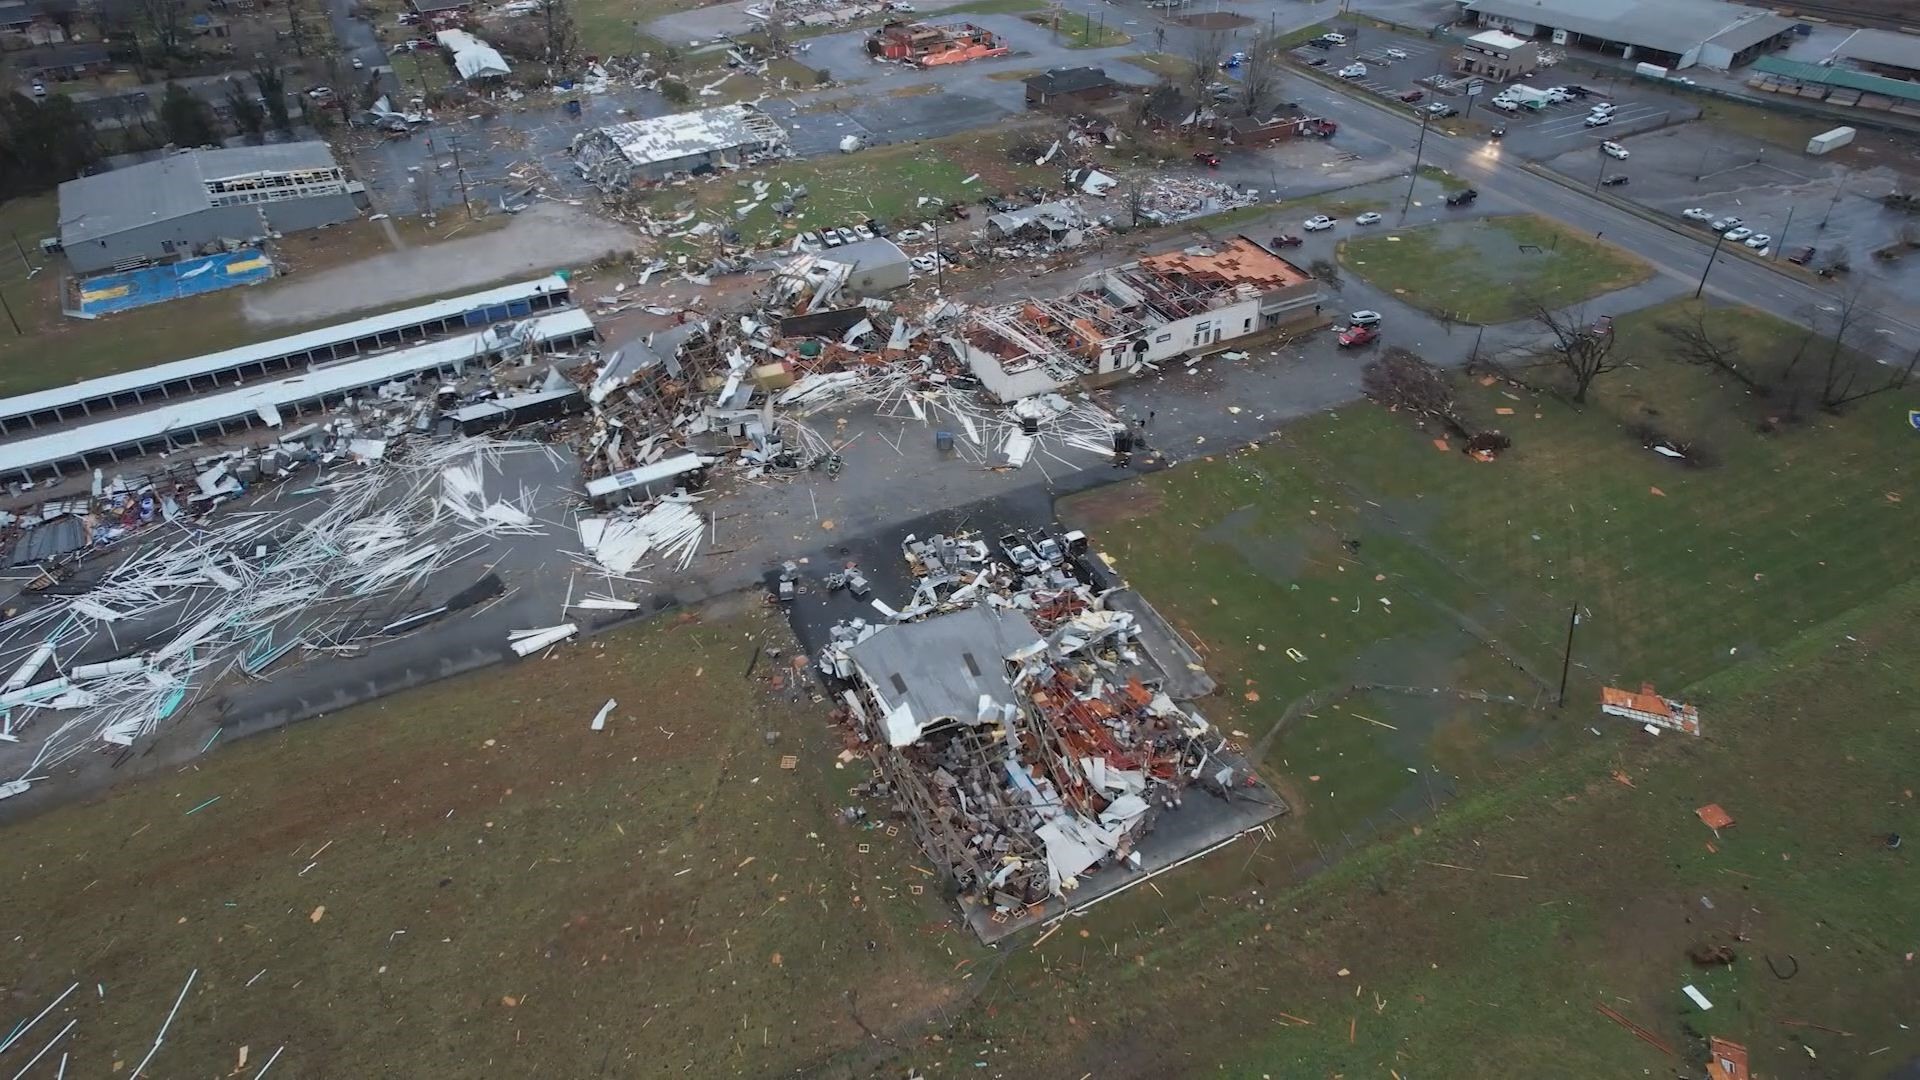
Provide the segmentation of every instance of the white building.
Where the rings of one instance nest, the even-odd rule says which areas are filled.
[[[1501,28],[1526,39],[1545,39],[1558,46],[1576,46],[1675,69],[1698,65],[1720,71],[1748,63],[1780,46],[1792,32],[1793,21],[1763,9],[1717,0],[1464,0],[1462,7],[1483,26]]]
[[[788,135],[771,117],[752,105],[738,104],[605,126],[576,137],[573,149],[575,170],[603,190],[620,190],[637,180],[644,182],[659,181],[677,173],[692,173],[740,163],[753,156],[784,151]]]

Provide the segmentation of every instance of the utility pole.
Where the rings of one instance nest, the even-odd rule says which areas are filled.
[[[1431,115],[1422,109],[1419,137],[1416,147],[1416,159],[1410,174],[1409,187],[1403,204],[1402,217],[1409,211],[1414,190],[1419,175],[1418,170],[1420,166],[1423,153],[1424,141]]]
[[[1575,603],[1570,614],[1567,639],[1563,656],[1563,665],[1556,708],[1564,706],[1570,668],[1571,652],[1573,646],[1575,630],[1580,622],[1580,611],[1578,603]]]
[[[933,222],[932,230],[934,242],[934,257],[936,265],[936,289],[938,294],[944,296],[944,260],[939,239],[939,220],[937,215]]]
[[[1843,182],[1836,180],[1834,193],[1825,214],[1819,225],[1819,229],[1824,229],[1844,189]]]
[[[459,186],[464,207],[468,217],[472,218],[473,214],[469,198],[468,184],[460,158],[460,148],[458,138],[454,137],[449,139],[456,171],[456,179]]]
[[[1771,261],[1777,261],[1780,253],[1784,248],[1784,242],[1791,225],[1795,207],[1790,205],[1780,233],[1775,239],[1771,256]]]
[[[1604,176],[1605,169],[1608,158],[1604,150],[1604,144],[1596,147],[1599,161],[1594,186],[1594,192],[1598,191]]]
[[[1718,237],[1703,271],[1693,298],[1698,299],[1702,294],[1707,277],[1713,265],[1717,253],[1725,239],[1725,232],[1721,232]]]
[[[4,309],[7,318],[17,336],[25,336],[4,295],[4,291],[0,291],[0,309]]]

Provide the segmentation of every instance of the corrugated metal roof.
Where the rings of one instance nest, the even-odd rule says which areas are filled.
[[[1584,36],[1678,54],[1683,54],[1750,21],[1771,28],[1756,41],[1791,28],[1792,22],[1765,11],[1717,0],[1471,0],[1465,8],[1476,13],[1570,31]]]
[[[381,356],[350,361],[223,393],[176,399],[150,410],[96,423],[76,426],[0,445],[0,473],[10,473],[54,462],[70,461],[100,449],[127,446],[172,432],[185,432],[218,422],[250,416],[263,407],[287,408],[328,395],[378,385],[492,353],[494,342],[484,330]],[[534,317],[533,341],[542,342],[572,336],[592,329],[592,321],[578,308]]]
[[[556,274],[516,284],[458,296],[328,327],[186,359],[102,377],[52,389],[0,399],[0,420],[11,421],[20,417],[124,393],[151,390],[169,383],[226,372],[248,364],[271,360],[458,316],[470,311],[506,305],[567,288],[566,279]]]
[[[633,165],[644,165],[672,161],[700,154],[756,144],[784,142],[786,133],[768,116],[751,105],[737,104],[693,112],[681,113],[607,126],[599,129]]]
[[[318,140],[292,143],[192,151],[97,175],[68,181],[59,185],[61,243],[72,246],[207,209],[211,204],[205,183],[260,173],[332,168],[337,165],[327,144]]]
[[[1893,67],[1920,70],[1920,37],[1877,29],[1862,29],[1854,32],[1834,49],[1834,56]]]
[[[1838,87],[1909,101],[1920,101],[1920,83],[1889,78],[1845,68],[1831,67],[1768,56],[1757,60],[1752,66],[1752,70],[1805,83]]]

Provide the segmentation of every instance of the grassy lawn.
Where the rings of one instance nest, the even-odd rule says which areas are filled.
[[[1342,243],[1341,260],[1354,272],[1427,311],[1453,314],[1458,321],[1469,323],[1500,323],[1525,316],[1536,299],[1558,309],[1643,281],[1652,269],[1629,253],[1536,216],[1518,215],[1384,231]]]
[[[410,92],[440,91],[456,82],[445,59],[437,52],[392,55],[389,59],[396,79]]]
[[[1117,27],[1094,21],[1089,14],[1081,13],[1079,19],[1068,13],[1055,17],[1040,15],[1029,16],[1027,20],[1040,27],[1050,29],[1068,48],[1103,48],[1127,44],[1133,39]]]
[[[872,217],[900,226],[931,220],[939,213],[938,205],[919,206],[921,196],[971,203],[986,195],[1027,184],[1058,185],[1059,171],[1012,159],[1008,149],[1022,139],[1022,129],[999,130],[927,142],[880,147],[842,155],[782,163],[753,173],[707,179],[661,190],[652,199],[656,214],[689,204],[710,220],[722,214],[748,243],[772,244],[812,228],[851,225]],[[770,205],[798,185],[808,189],[795,214],[781,219]],[[742,219],[734,211],[750,201],[754,179],[768,182],[770,198]],[[679,251],[697,246],[697,241],[681,241]]]
[[[1420,176],[1433,181],[1449,192],[1465,190],[1471,186],[1467,181],[1438,166],[1427,164],[1420,165],[1418,171]]]
[[[1110,900],[1046,936],[988,952],[960,933],[904,838],[835,821],[864,770],[833,768],[842,740],[804,684],[755,649],[794,645],[760,602],[664,619],[225,748],[194,765],[7,829],[18,886],[0,897],[0,969],[21,1018],[76,980],[85,987],[25,1041],[30,1052],[69,1018],[75,1071],[99,1075],[141,1053],[190,969],[201,970],[156,1062],[161,1076],[228,1069],[240,1044],[300,1075],[451,1074],[928,1076],[1490,1077],[1698,1075],[1704,1032],[1746,1042],[1758,1076],[1881,1076],[1920,1053],[1920,1034],[1894,1002],[1912,999],[1911,848],[1887,851],[1886,833],[1920,834],[1911,701],[1920,691],[1920,553],[1909,541],[1915,475],[1905,401],[1888,396],[1766,436],[1753,427],[1763,408],[1703,370],[1669,363],[1654,327],[1681,306],[1619,318],[1621,369],[1601,379],[1586,409],[1500,383],[1461,380],[1461,412],[1512,434],[1515,446],[1488,465],[1436,447],[1407,417],[1364,403],[1295,423],[1258,446],[1075,497],[1061,507],[1194,642],[1223,688],[1205,715],[1257,753],[1295,811],[1272,830]],[[1706,737],[1649,736],[1594,709],[1598,687],[1645,681],[1701,706]],[[1714,313],[1754,356],[1787,348],[1794,331],[1757,312]],[[1635,428],[1650,423],[1709,452],[1693,467],[1644,451]],[[1581,608],[1568,708],[1550,708],[1570,608]],[[1596,1013],[1608,1004],[1676,1049],[1671,1059]],[[1693,813],[1711,801],[1738,820],[1716,836]],[[1732,965],[1696,967],[1688,950],[1726,946]],[[621,702],[604,732],[587,721],[608,696]],[[1691,983],[1716,1005],[1702,1014],[1680,992]]]
[[[783,624],[753,603],[739,613],[669,618],[230,746],[192,769],[135,783],[107,801],[58,811],[7,831],[8,846],[32,884],[0,897],[5,924],[33,930],[0,943],[8,985],[38,1002],[77,979],[72,1066],[104,1076],[159,1024],[190,970],[201,972],[155,1063],[159,1075],[197,1075],[249,1044],[254,1068],[284,1042],[289,1076],[429,1075],[456,1059],[519,1075],[777,1075],[864,1040],[861,1025],[898,1026],[933,1011],[960,982],[943,977],[970,948],[936,924],[944,909],[935,888],[913,896],[905,835],[838,823],[833,814],[865,770],[835,766],[841,744],[785,661],[794,651]],[[621,702],[601,732],[588,723],[609,696]]]
[[[1733,132],[1763,141],[1801,153],[1810,138],[1834,127],[1837,123],[1797,116],[1742,103],[1705,98],[1701,103],[1701,122],[1714,129]]]

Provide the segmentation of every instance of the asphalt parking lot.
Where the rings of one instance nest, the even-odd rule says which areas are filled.
[[[1461,111],[1462,116],[1505,128],[1504,151],[1536,160],[1558,156],[1580,144],[1595,144],[1697,118],[1699,109],[1690,103],[1629,82],[1596,81],[1582,75],[1563,74],[1547,67],[1518,83],[1542,88],[1569,83],[1586,86],[1591,96],[1533,109],[1522,108],[1509,112],[1491,105],[1500,87],[1490,84],[1481,96],[1470,101],[1464,94],[1440,92],[1433,84],[1437,75],[1451,77],[1456,46],[1445,40],[1366,27],[1358,29],[1341,26],[1349,45],[1323,50],[1305,44],[1293,50],[1290,56],[1303,65],[1322,58],[1318,70],[1333,77],[1349,63],[1362,63],[1368,74],[1346,81],[1390,101],[1412,90],[1422,91],[1422,99],[1405,107],[1416,109],[1441,101]],[[1593,104],[1612,103],[1616,109],[1609,124],[1589,129],[1584,122]]]
[[[1812,245],[1816,250],[1810,266],[1821,267],[1838,261],[1848,263],[1854,276],[1904,291],[1920,289],[1920,259],[1878,260],[1871,253],[1895,241],[1913,218],[1880,204],[1878,196],[1903,188],[1903,180],[1891,167],[1856,169],[1829,158],[1813,158],[1698,122],[1619,140],[1633,156],[1624,161],[1608,161],[1605,170],[1630,176],[1630,182],[1613,193],[1675,219],[1687,208],[1702,208],[1717,218],[1739,216],[1744,226],[1773,237],[1772,257],[1782,259],[1795,248]],[[1594,154],[1579,148],[1546,162],[1555,170],[1588,184],[1595,175]]]

